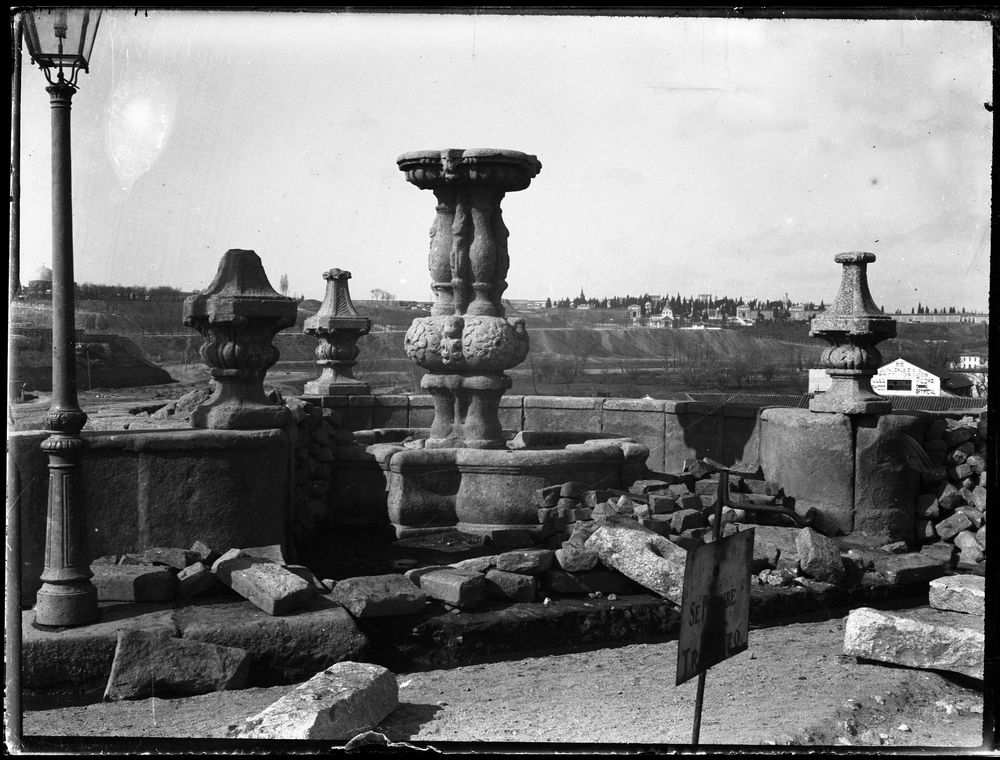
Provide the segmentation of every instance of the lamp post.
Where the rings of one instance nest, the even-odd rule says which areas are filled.
[[[40,444],[48,456],[49,482],[45,562],[35,606],[35,623],[48,626],[76,626],[92,622],[98,618],[97,594],[91,579],[84,528],[85,512],[80,489],[80,457],[85,444],[79,434],[87,419],[77,400],[75,343],[70,116],[71,101],[80,70],[86,71],[102,11],[83,8],[54,8],[25,11],[23,17],[26,43],[32,60],[42,69],[49,84],[52,133],[52,224],[53,396],[46,422],[51,435]]]

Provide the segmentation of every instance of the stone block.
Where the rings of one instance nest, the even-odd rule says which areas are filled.
[[[601,524],[594,522],[580,524],[575,526],[567,542],[580,549],[584,548],[586,540],[600,527]]]
[[[701,544],[711,540],[711,530],[706,527],[698,527],[688,529],[679,533],[673,534],[668,537],[670,541],[686,551],[694,548]]]
[[[974,474],[978,475],[984,472],[986,467],[985,458],[977,454],[971,454],[965,461],[969,466]]]
[[[618,499],[614,506],[618,514],[633,514],[636,507],[636,503],[626,495],[622,495]]]
[[[942,438],[948,447],[956,447],[970,440],[977,435],[976,430],[972,428],[963,426],[953,427],[944,431]]]
[[[986,550],[986,527],[985,522],[979,529],[976,533],[976,539],[981,549]]]
[[[190,695],[244,688],[248,680],[251,662],[249,654],[241,649],[162,635],[141,629],[125,629],[119,631],[114,658],[104,696],[105,700],[138,699],[154,696],[171,695]]]
[[[544,508],[539,508],[537,512],[539,524],[545,524],[554,522],[560,518],[560,510],[556,507],[542,507]]]
[[[212,571],[221,582],[268,614],[279,615],[285,614],[308,604],[315,592],[312,584],[273,561],[250,555],[238,549],[232,549],[220,557],[212,566]]]
[[[903,554],[910,551],[910,546],[905,542],[894,542],[881,546],[880,550],[888,554]]]
[[[183,638],[239,648],[248,651],[252,658],[250,683],[255,686],[301,681],[339,661],[364,658],[369,644],[349,612],[326,596],[316,595],[309,604],[292,615],[273,617],[249,602],[241,600],[229,603],[197,604],[180,607],[172,611],[173,620]]]
[[[601,503],[592,510],[592,519],[597,520],[605,520],[611,517],[619,515],[617,509],[609,503]]]
[[[97,591],[98,601],[155,602],[172,601],[177,595],[177,581],[175,573],[163,566],[137,565],[91,565],[93,576],[91,580]]]
[[[471,609],[482,605],[486,598],[486,580],[484,575],[478,572],[466,571],[450,568],[436,570],[420,576],[420,588],[429,597],[462,609]]]
[[[474,572],[485,573],[491,568],[495,566],[496,555],[488,555],[486,556],[476,557],[463,560],[453,563],[450,566],[455,569]]]
[[[961,512],[955,512],[953,515],[935,524],[935,530],[938,536],[943,540],[948,540],[953,538],[962,531],[972,527],[972,523],[968,516]]]
[[[929,585],[929,602],[932,607],[941,610],[960,612],[981,617],[985,615],[985,577],[970,575],[955,575],[939,578],[931,581]]]
[[[588,490],[588,486],[580,481],[567,481],[560,485],[560,498],[565,498],[578,500],[582,494]]]
[[[247,547],[242,549],[243,553],[252,557],[269,560],[279,565],[285,565],[286,562],[281,545],[275,544],[271,545]]]
[[[519,602],[533,602],[538,592],[538,577],[536,576],[493,569],[489,569],[485,576],[487,596]]]
[[[495,564],[497,569],[508,572],[536,575],[543,572],[551,567],[554,557],[553,551],[548,549],[522,549],[502,553],[497,555]]]
[[[586,541],[585,548],[595,551],[605,566],[616,570],[679,606],[681,602],[686,552],[678,546],[665,538],[641,527],[629,528],[616,525],[603,525]]]
[[[981,484],[972,489],[970,503],[973,507],[980,511],[986,511],[987,505],[987,489]]]
[[[944,482],[937,488],[936,493],[940,509],[949,512],[953,511],[958,507],[965,503],[964,498],[955,486],[948,482]]]
[[[351,662],[341,662],[314,676],[233,730],[230,735],[239,739],[276,739],[347,740],[375,727],[398,706],[398,688],[396,677],[387,669],[375,664]]]
[[[194,563],[200,561],[201,557],[195,551],[174,547],[156,547],[145,550],[142,554],[142,561],[148,564],[172,567],[177,570],[181,570]]]
[[[678,509],[676,497],[669,493],[664,492],[662,493],[650,493],[648,497],[648,503],[652,514],[670,514]]]
[[[178,587],[178,596],[182,598],[189,598],[213,590],[221,590],[223,586],[212,572],[210,567],[203,562],[198,561],[182,570],[176,576]]]
[[[635,593],[637,589],[634,583],[621,573],[611,569],[597,569],[585,572],[572,573],[559,569],[553,568],[540,576],[542,584],[547,592],[568,595],[598,593],[604,594],[615,593]]]
[[[403,577],[418,587],[420,586],[420,579],[425,575],[436,570],[451,569],[451,565],[445,565],[433,565],[414,567],[403,572]]]
[[[941,576],[945,571],[940,558],[935,559],[929,552],[922,552],[899,555],[883,555],[876,558],[876,569],[884,574],[892,585],[906,585],[924,583]]]
[[[210,567],[222,554],[204,542],[198,539],[191,547],[190,551],[194,553],[199,561]]]
[[[330,597],[343,606],[355,617],[378,617],[413,614],[422,611],[426,602],[426,595],[417,586],[399,574],[386,574],[374,576],[360,576],[339,581]]]
[[[653,514],[648,520],[643,523],[643,526],[664,537],[669,537],[671,533],[671,514]]]
[[[692,511],[699,512],[705,508],[705,504],[701,496],[694,494],[687,494],[677,499],[678,512],[688,512]]]
[[[972,564],[978,563],[984,559],[984,554],[976,538],[976,533],[972,530],[965,530],[956,535],[953,539],[953,543],[959,550],[960,554],[958,562]]]
[[[937,610],[914,610],[904,614],[880,611],[869,608],[860,608],[850,612],[845,626],[843,654],[908,667],[956,672],[977,679],[983,679],[984,646],[985,640],[982,623],[971,616]]]
[[[544,487],[535,491],[536,502],[542,507],[554,507],[560,499],[561,484],[557,484]]]
[[[972,524],[972,528],[976,530],[983,525],[985,517],[982,511],[972,506],[965,505],[957,508],[956,512],[964,514]]]
[[[597,566],[599,559],[596,552],[578,547],[569,542],[563,542],[562,546],[555,551],[555,560],[559,567],[568,572],[582,572],[592,570]]]
[[[671,514],[671,531],[675,533],[681,533],[696,528],[706,528],[709,524],[708,520],[702,512],[697,510],[687,508],[683,508]]]
[[[938,541],[921,546],[920,555],[936,562],[941,566],[944,572],[951,572],[955,567],[957,556],[957,549],[953,544],[941,541]]]
[[[954,483],[958,483],[971,476],[973,471],[969,465],[964,463],[948,468],[948,476]]]

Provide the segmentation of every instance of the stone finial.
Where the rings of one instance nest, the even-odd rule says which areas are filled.
[[[212,398],[191,413],[192,427],[226,429],[260,429],[282,427],[291,421],[290,411],[282,405],[272,404],[264,395],[263,380],[266,372],[279,359],[279,350],[271,343],[279,331],[295,324],[297,312],[296,301],[273,291],[259,257],[254,251],[231,249],[223,255],[214,279],[207,289],[186,299],[184,303],[184,324],[197,330],[205,339],[199,351],[217,384]]]
[[[415,319],[405,339],[405,348],[410,359],[428,371],[420,383],[435,399],[435,414],[427,447],[499,448],[505,445],[498,415],[500,397],[512,383],[504,371],[525,360],[528,350],[528,337],[521,319],[506,320],[502,298],[509,266],[508,233],[499,206],[506,193],[526,189],[542,167],[537,157],[516,151],[493,149],[454,149],[442,151],[422,151],[403,154],[396,162],[408,181],[419,188],[432,190],[437,198],[436,215],[431,231],[429,267],[435,299],[430,317]]]
[[[371,391],[369,385],[353,377],[353,368],[359,353],[357,342],[360,337],[369,333],[372,325],[371,320],[359,314],[350,297],[348,281],[351,277],[350,272],[335,268],[323,273],[327,286],[324,300],[318,312],[305,320],[303,332],[321,340],[316,349],[317,363],[322,369],[321,375],[316,379],[305,384],[305,394],[319,396],[342,395],[368,395]]]
[[[829,310],[814,318],[809,336],[822,338],[832,345],[821,354],[821,363],[832,380],[831,390],[816,395],[810,402],[810,411],[850,414],[883,414],[891,411],[891,401],[873,392],[870,381],[882,363],[882,356],[876,346],[879,342],[896,335],[896,321],[882,314],[872,299],[867,282],[867,265],[877,260],[874,254],[865,252],[852,252],[835,255],[835,261],[844,266],[839,291]]]

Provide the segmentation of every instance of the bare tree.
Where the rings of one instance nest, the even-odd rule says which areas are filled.
[[[283,273],[280,278],[279,283],[279,287],[280,291],[283,296],[287,296],[289,287],[289,284],[287,274]]]

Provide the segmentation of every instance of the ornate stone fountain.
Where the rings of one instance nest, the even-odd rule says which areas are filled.
[[[648,449],[626,439],[599,439],[598,434],[553,431],[508,435],[498,421],[501,396],[512,384],[506,371],[524,361],[530,347],[523,319],[507,319],[502,301],[510,261],[507,246],[508,233],[499,206],[506,193],[526,189],[542,167],[537,157],[516,151],[490,149],[407,152],[396,161],[410,183],[435,192],[437,214],[431,228],[429,267],[435,300],[429,317],[415,319],[404,338],[408,357],[426,371],[420,386],[434,398],[434,417],[431,428],[409,441],[378,443],[369,447],[387,476],[389,516],[398,537],[451,529],[484,535],[512,529],[540,532],[533,491],[545,485],[574,480],[605,488],[626,488],[644,470]],[[549,445],[530,445],[532,441],[547,441]]]

